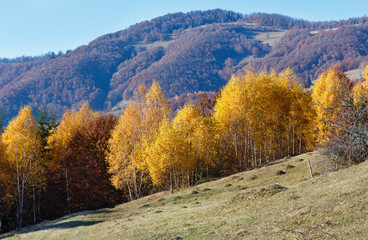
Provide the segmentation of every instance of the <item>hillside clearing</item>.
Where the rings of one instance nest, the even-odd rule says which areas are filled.
[[[310,31],[310,34],[313,35],[320,34],[318,33],[324,32],[335,31],[339,29],[340,28],[334,27],[336,28],[331,28],[320,30]]]
[[[261,41],[265,44],[267,44],[272,47],[273,47],[277,44],[280,39],[287,31],[283,30],[279,30],[281,31],[254,31],[252,32],[256,35],[255,36],[254,38]]]
[[[362,239],[368,235],[367,209],[368,193],[368,162],[337,172],[327,173],[326,168],[326,160],[319,152],[315,151],[290,158],[286,158],[262,167],[249,171],[240,173],[215,181],[210,181],[203,184],[181,190],[173,194],[166,192],[159,193],[109,209],[80,212],[53,221],[49,221],[0,236],[0,238],[21,239]],[[315,176],[314,181],[310,178],[307,160],[311,161]],[[282,171],[286,174],[278,175],[277,171]]]
[[[364,70],[360,68],[352,70],[350,70],[345,72],[348,77],[352,80],[358,80],[364,77]]]
[[[175,42],[176,41],[171,38],[171,35],[166,38],[169,40],[160,41],[156,41],[149,43],[143,43],[141,42],[134,45],[133,46],[137,48],[144,48],[148,50],[152,48],[158,47],[162,47],[166,49],[171,43]]]

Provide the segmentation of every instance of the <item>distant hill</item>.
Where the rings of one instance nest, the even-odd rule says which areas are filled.
[[[52,221],[45,221],[39,224],[26,227],[20,230],[0,235],[0,239],[4,238],[9,239],[332,239],[365,239],[368,234],[367,209],[368,187],[368,161],[337,172],[327,172],[327,162],[323,155],[316,151],[286,159],[282,159],[264,166],[214,181],[210,181],[196,186],[183,189],[172,194],[165,192],[155,194],[109,209],[74,213]],[[310,161],[314,172],[314,179],[311,178],[307,161]]]
[[[116,109],[130,99],[138,85],[142,83],[149,85],[154,80],[159,82],[167,97],[173,98],[200,91],[214,91],[224,86],[232,74],[242,73],[244,67],[251,66],[257,70],[271,68],[280,71],[289,66],[298,75],[300,83],[307,87],[314,78],[330,65],[339,64],[346,71],[360,68],[368,51],[368,18],[357,18],[336,22],[310,22],[280,15],[259,13],[248,15],[217,9],[208,11],[198,11],[170,14],[137,24],[118,32],[102,36],[86,45],[64,54],[49,53],[41,57],[23,57],[15,59],[0,59],[0,105],[6,121],[15,116],[22,105],[29,105],[35,110],[41,105],[60,116],[66,108],[79,106],[82,101],[89,101],[93,109],[109,111]]]

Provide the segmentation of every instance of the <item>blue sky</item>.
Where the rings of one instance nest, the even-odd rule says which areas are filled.
[[[169,13],[178,12],[186,12],[194,10],[204,10],[218,8],[235,11],[246,14],[256,12],[279,13],[293,17],[316,21],[337,20],[363,16],[368,14],[368,0],[333,1],[327,0],[292,1],[288,0],[208,0],[185,0],[181,1],[167,0],[51,0],[0,0],[0,57],[32,56],[46,53],[52,51],[56,52],[60,50],[64,52],[69,49],[74,49],[79,46],[85,44],[102,35],[124,29],[133,24]]]

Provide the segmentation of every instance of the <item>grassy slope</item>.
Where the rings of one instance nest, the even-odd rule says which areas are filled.
[[[199,239],[364,239],[368,234],[368,162],[337,172],[321,174],[311,180],[306,159],[311,159],[313,170],[323,172],[322,167],[323,157],[317,152],[313,152],[287,159],[283,159],[272,165],[241,173],[215,181],[209,182],[171,194],[164,192],[149,196],[142,199],[121,205],[113,209],[108,209],[92,212],[82,212],[73,214],[54,221],[47,222],[34,226],[28,227],[17,233],[13,232],[7,235],[14,239]],[[286,171],[285,175],[276,175],[279,170]],[[288,188],[279,190],[275,184]]]
[[[361,68],[357,68],[359,69],[356,69],[344,72],[348,75],[347,76],[352,80],[355,80],[363,78],[364,74],[364,70]]]

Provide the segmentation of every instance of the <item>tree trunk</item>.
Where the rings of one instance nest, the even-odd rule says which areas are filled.
[[[67,207],[67,213],[70,214],[71,214],[70,205],[70,199],[69,186],[68,171],[69,170],[65,169],[65,173],[66,187]]]
[[[244,151],[243,160],[243,164],[247,170],[249,167],[249,165],[247,159],[247,135],[245,132],[244,137]]]
[[[0,209],[0,233],[2,233],[2,215],[1,206]]]
[[[233,145],[234,143],[235,156],[237,163],[237,169],[239,173],[238,155],[237,146],[237,137],[235,133],[234,138],[234,140]]]
[[[133,187],[134,195],[135,199],[138,199],[139,198],[137,186],[137,180],[136,171],[135,164],[133,164]]]
[[[254,151],[254,165],[253,163],[254,167],[257,166],[257,148],[255,140],[254,143],[254,147],[253,145]]]
[[[240,172],[243,171],[243,165],[242,167],[243,158],[242,154],[243,148],[243,143],[241,134],[240,133],[239,139],[240,143],[240,147],[239,152],[240,150],[239,158],[238,162],[239,161],[238,165],[239,163],[239,170]]]
[[[125,174],[127,186],[129,194],[130,200],[131,201],[135,200],[133,198],[133,197],[131,189],[129,183],[127,175]]]
[[[295,124],[293,124],[293,131],[292,138],[293,152],[293,157],[295,154]]]
[[[290,155],[290,132],[288,132],[287,135],[287,155]]]
[[[35,225],[36,223],[36,201],[35,190],[35,186],[31,186],[33,187],[33,219]]]
[[[24,175],[22,181],[21,182],[20,175],[20,174],[18,166],[17,167],[17,195],[18,193],[17,200],[17,227],[16,227],[18,231],[22,226],[23,210],[24,189]]]
[[[169,148],[169,161],[170,173],[169,177],[171,178],[169,180],[170,184],[169,182],[170,186],[170,192],[173,193],[173,181],[172,166],[173,168],[172,164],[171,149],[170,143],[168,146]]]
[[[17,204],[16,219],[16,229],[19,230],[19,222],[20,218],[19,214],[20,198],[20,176],[18,164],[17,165],[17,201],[16,206]]]
[[[37,218],[38,222],[41,222],[41,187],[39,187],[38,201],[37,214]]]
[[[24,186],[25,184],[24,179],[22,182],[21,193],[19,197],[19,224],[18,229],[21,229],[22,228],[23,216],[24,198]]]
[[[138,197],[139,199],[142,195],[143,182],[144,176],[144,172],[142,171],[140,179],[140,183],[138,193]]]
[[[207,143],[206,152],[206,164],[207,162],[206,167],[206,178],[210,177],[209,176],[209,147]]]
[[[169,175],[170,179],[170,192],[173,193],[173,181],[172,176],[172,172],[170,169],[170,177]]]

